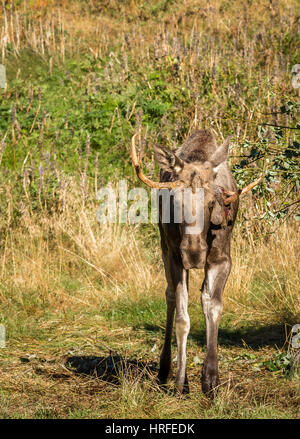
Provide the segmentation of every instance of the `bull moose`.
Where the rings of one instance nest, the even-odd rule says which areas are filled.
[[[202,306],[205,317],[206,327],[207,353],[203,365],[201,381],[203,392],[213,398],[219,384],[217,350],[218,329],[222,311],[222,294],[231,269],[230,244],[232,232],[238,209],[239,197],[253,188],[261,179],[255,181],[242,190],[238,189],[227,162],[229,146],[229,137],[221,146],[217,145],[216,138],[211,130],[197,130],[177,150],[172,151],[164,147],[154,146],[155,159],[161,169],[159,182],[154,182],[145,176],[137,158],[134,135],[131,141],[131,151],[132,161],[138,178],[148,186],[152,188],[172,190],[174,196],[170,201],[171,219],[168,223],[162,220],[162,207],[160,202],[159,215],[159,225],[162,255],[167,283],[166,293],[167,313],[165,336],[164,343],[160,358],[159,379],[160,384],[166,384],[171,372],[171,342],[175,309],[176,309],[175,326],[178,354],[178,367],[175,383],[178,393],[189,393],[189,388],[186,370],[186,346],[190,325],[188,310],[188,281],[190,268],[204,269],[205,275],[201,289],[202,295]],[[190,233],[190,225],[184,219],[180,222],[174,222],[174,201],[176,194],[186,188],[191,188],[190,206],[181,206],[185,209],[192,209],[197,195],[197,187],[203,190],[203,223],[201,229],[194,233]],[[182,203],[187,203],[182,196]]]

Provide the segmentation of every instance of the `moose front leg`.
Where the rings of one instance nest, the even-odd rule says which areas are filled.
[[[212,399],[215,395],[215,390],[219,383],[218,372],[217,346],[218,340],[218,329],[223,307],[222,304],[222,294],[228,277],[230,272],[231,264],[229,256],[225,256],[221,262],[209,264],[205,267],[205,278],[202,287],[202,306],[205,317],[206,325],[207,353],[203,366],[201,382],[203,393],[208,394]]]
[[[160,359],[160,368],[158,377],[161,384],[166,384],[168,378],[170,374],[171,366],[171,342],[174,316],[175,306],[176,309],[175,327],[178,351],[178,368],[176,378],[176,387],[179,392],[188,393],[188,383],[186,373],[186,344],[190,326],[190,322],[187,309],[188,301],[188,271],[184,269],[180,263],[178,263],[178,258],[172,257],[172,255],[165,255],[164,260],[165,269],[168,286],[166,290],[167,312],[167,317],[165,339]]]
[[[189,389],[186,371],[186,349],[187,339],[190,328],[190,319],[188,313],[188,271],[182,268],[181,272],[181,278],[177,285],[176,290],[176,310],[175,325],[177,344],[177,356],[178,366],[175,384],[177,389],[179,393],[189,393]]]
[[[160,366],[158,378],[161,385],[166,384],[170,374],[171,370],[171,345],[173,325],[175,307],[176,303],[175,298],[175,291],[168,286],[165,293],[167,306],[167,312],[166,327],[164,344],[160,358]]]

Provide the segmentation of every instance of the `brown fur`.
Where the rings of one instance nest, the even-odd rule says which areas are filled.
[[[188,163],[198,161],[203,162],[209,160],[210,157],[217,148],[216,138],[211,130],[198,130],[191,135],[176,152],[179,157]]]
[[[179,180],[184,183],[184,187],[190,187],[194,189],[200,187],[204,189],[204,229],[200,234],[191,235],[186,233],[186,223],[162,223],[161,212],[159,225],[162,253],[168,286],[166,291],[167,309],[167,319],[165,341],[161,356],[159,377],[161,384],[165,383],[170,373],[171,365],[171,337],[174,314],[176,307],[176,330],[178,350],[178,370],[176,378],[177,389],[181,392],[188,391],[188,383],[186,373],[186,363],[185,348],[186,338],[189,331],[189,319],[187,311],[188,271],[192,268],[205,268],[205,278],[201,289],[203,310],[206,318],[207,340],[207,353],[202,372],[202,388],[204,392],[213,396],[218,384],[217,337],[222,305],[222,294],[231,268],[230,247],[231,234],[238,208],[238,201],[232,204],[230,215],[226,216],[225,211],[216,188],[220,186],[232,191],[236,190],[236,185],[227,163],[222,161],[226,159],[228,151],[228,142],[219,148],[214,135],[210,130],[199,130],[192,134],[174,154],[182,160],[173,165],[177,159],[172,156],[172,152],[159,148],[156,157],[161,167],[161,181],[172,181]],[[218,164],[218,155],[222,162]]]

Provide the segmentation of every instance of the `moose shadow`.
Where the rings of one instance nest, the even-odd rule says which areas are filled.
[[[138,377],[139,379],[150,378],[158,374],[158,368],[155,362],[146,362],[134,359],[128,359],[118,355],[114,355],[111,354],[107,357],[93,356],[73,356],[65,358],[65,367],[76,374],[83,375],[88,375],[110,383],[119,384],[122,377]]]
[[[274,347],[282,347],[284,344],[287,336],[284,324],[268,324],[270,325],[256,326],[248,326],[230,329],[220,327],[219,329],[218,344],[225,347],[244,347],[246,345],[255,350],[265,346]],[[206,346],[206,332],[204,327],[195,325],[191,327],[189,335],[190,338],[201,346]],[[145,324],[143,328],[150,332],[159,332],[163,336],[161,327],[154,325]]]
[[[157,362],[147,362],[135,359],[131,359],[125,358],[120,355],[113,355],[110,353],[108,357],[100,356],[72,356],[65,358],[64,364],[67,369],[75,374],[91,376],[113,384],[120,384],[122,377],[132,377],[156,379],[159,370]],[[245,345],[255,350],[264,346],[277,347],[282,347],[286,339],[286,333],[284,324],[271,324],[259,327],[255,326],[242,327],[237,329],[220,328],[219,333],[218,344],[225,347],[245,347]],[[191,329],[189,336],[200,345],[206,346],[206,337],[205,328],[194,326]],[[146,325],[142,326],[148,331],[158,333],[163,337],[163,332],[161,327],[154,325]]]

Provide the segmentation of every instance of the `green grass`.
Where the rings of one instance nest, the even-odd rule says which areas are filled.
[[[131,326],[134,328],[145,328],[148,324],[150,328],[153,324],[153,328],[158,327],[158,328],[163,326],[165,318],[165,309],[166,307],[164,299],[159,299],[147,297],[138,301],[134,301],[129,298],[125,300],[124,299],[111,304],[110,309],[104,313],[104,315],[112,326],[120,324]],[[150,326],[149,322],[151,322]]]
[[[102,184],[126,177],[132,182],[133,176],[129,153],[129,139],[134,132],[142,127],[146,159],[151,159],[151,147],[153,143],[162,143],[173,148],[185,139],[187,134],[198,126],[204,128],[211,127],[221,136],[231,135],[233,144],[232,168],[239,185],[243,185],[262,171],[266,178],[259,190],[266,218],[283,218],[287,211],[281,210],[273,215],[288,190],[293,200],[294,186],[298,184],[298,152],[286,151],[287,146],[298,148],[297,130],[286,131],[263,127],[259,124],[271,122],[267,116],[275,108],[282,124],[297,127],[297,95],[292,87],[284,88],[284,84],[291,80],[287,72],[296,61],[297,33],[292,26],[278,17],[271,27],[264,25],[263,30],[255,11],[249,6],[249,14],[244,42],[233,27],[232,33],[216,28],[214,36],[217,49],[208,50],[213,32],[205,21],[198,21],[199,29],[205,29],[200,38],[197,32],[193,33],[188,22],[177,35],[171,27],[172,35],[163,37],[157,33],[157,55],[151,43],[142,54],[138,41],[122,45],[124,38],[133,38],[131,33],[116,36],[108,34],[109,45],[102,47],[102,56],[95,57],[78,42],[78,51],[65,53],[64,60],[48,52],[42,53],[25,45],[18,50],[18,55],[10,48],[4,60],[7,71],[7,90],[1,91],[0,112],[0,139],[7,135],[1,163],[5,172],[2,183],[13,181],[11,192],[14,202],[13,218],[17,220],[21,214],[16,200],[29,196],[32,208],[39,211],[43,202],[48,201],[50,210],[53,193],[59,194],[60,190],[57,180],[58,173],[79,177],[79,173],[84,171],[90,180],[97,177]],[[157,26],[162,17],[168,16],[170,5],[159,2],[150,7],[141,1],[136,8],[141,19],[145,14]],[[223,20],[232,19],[234,24],[239,19],[222,4],[217,9]],[[280,178],[283,184],[277,186],[278,200],[272,198],[272,184]],[[0,201],[3,211],[8,210],[6,193],[0,193]],[[195,16],[195,4],[187,5],[186,17]],[[93,24],[94,6],[85,11]],[[105,10],[109,16],[118,9],[116,5]],[[25,195],[23,179],[31,178]],[[266,56],[268,46],[272,49],[272,57]],[[164,43],[170,53],[164,57]],[[259,30],[266,42],[262,45]],[[277,72],[277,76],[271,77],[271,71]],[[2,224],[6,217],[4,213],[1,218]],[[98,164],[94,163],[98,153]],[[44,189],[39,193],[41,183]],[[120,9],[129,7],[127,3]],[[71,41],[71,33],[66,39]]]

